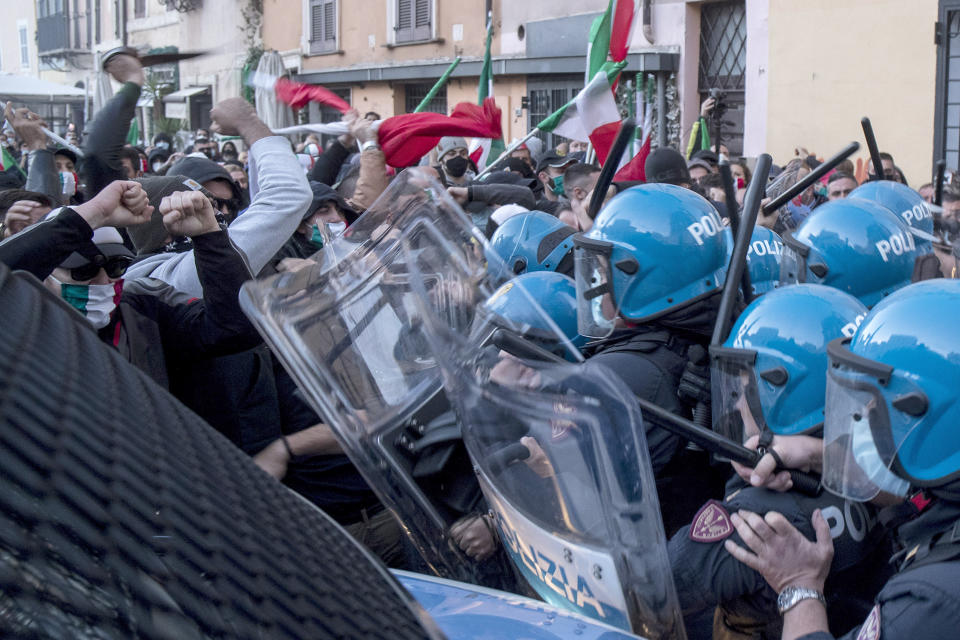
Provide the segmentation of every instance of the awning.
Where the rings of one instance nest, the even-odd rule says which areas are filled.
[[[5,73],[0,73],[0,96],[17,101],[24,101],[28,100],[58,102],[72,102],[77,101],[81,102],[85,99],[86,93],[84,89],[47,81],[34,77],[17,75]]]
[[[187,99],[196,95],[208,92],[210,88],[209,86],[194,86],[181,89],[164,96],[163,101],[166,102],[183,102]]]

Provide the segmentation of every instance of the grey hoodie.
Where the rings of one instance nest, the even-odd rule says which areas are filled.
[[[250,188],[252,199],[249,208],[228,227],[228,234],[233,244],[245,257],[252,272],[257,274],[293,234],[311,203],[313,195],[303,171],[286,138],[273,136],[256,141],[250,149]],[[127,270],[125,278],[151,277],[165,282],[177,289],[197,298],[203,297],[192,250],[184,253],[163,253],[152,255],[134,264]]]

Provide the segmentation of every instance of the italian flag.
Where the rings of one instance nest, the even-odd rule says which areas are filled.
[[[636,0],[610,0],[606,11],[595,19],[590,30],[587,53],[586,81],[590,80],[602,69],[608,58],[616,63],[624,60],[628,52],[634,17],[637,12]],[[610,83],[615,86],[615,82]]]
[[[469,153],[470,158],[481,173],[486,167],[489,158],[498,158],[505,149],[502,139],[474,138],[471,142]],[[482,104],[487,97],[493,96],[493,79],[491,55],[491,47],[493,31],[492,12],[488,16],[485,52],[478,87],[478,104]]]
[[[614,63],[606,62],[587,85],[569,102],[543,121],[537,126],[541,131],[554,133],[564,137],[583,142],[591,141],[601,164],[605,161],[620,126],[621,118],[611,88],[621,70],[625,66],[625,62]]]

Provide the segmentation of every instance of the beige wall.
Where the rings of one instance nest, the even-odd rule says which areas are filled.
[[[300,48],[302,30],[303,14],[302,0],[263,0],[263,18],[261,33],[265,49],[273,49],[279,51],[287,51]]]
[[[870,116],[881,150],[892,153],[911,185],[918,186],[930,180],[935,98],[936,48],[933,37],[938,8],[938,0],[770,0],[767,147],[777,163],[787,162],[798,144],[825,158],[853,139],[864,146],[858,157],[867,157],[859,118]]]
[[[389,0],[340,0],[338,22],[338,52],[321,55],[303,55],[300,71],[380,64],[402,64],[417,61],[451,59],[457,55],[468,57],[480,57],[483,53],[485,34],[484,3],[478,0],[437,0],[434,4],[434,38],[444,41],[405,45],[389,46],[393,38],[393,2]],[[304,30],[306,0],[264,0],[264,18],[262,32],[265,48],[285,52],[295,50],[308,51],[307,34]]]
[[[36,30],[35,9],[35,2],[12,1],[8,3],[0,2],[3,6],[3,18],[0,22],[0,71],[18,75],[37,75],[38,61],[35,37]],[[19,21],[26,21],[29,59],[29,67],[25,68],[21,66],[19,31]]]

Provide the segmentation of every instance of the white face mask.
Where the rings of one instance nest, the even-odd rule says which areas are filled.
[[[115,301],[122,287],[122,280],[112,284],[90,284],[84,285],[63,283],[52,276],[49,277],[60,286],[60,295],[68,304],[79,311],[98,330],[106,326],[110,320],[110,315],[117,306]]]
[[[346,222],[335,222],[333,223],[327,223],[327,226],[333,238],[341,235],[345,231],[346,227]]]
[[[65,172],[59,172],[62,196],[71,197],[75,195],[77,191],[77,175],[72,172]]]
[[[851,430],[851,446],[854,459],[861,470],[879,490],[896,496],[904,497],[908,495],[910,484],[890,471],[884,463],[873,441],[868,420],[854,421]]]

